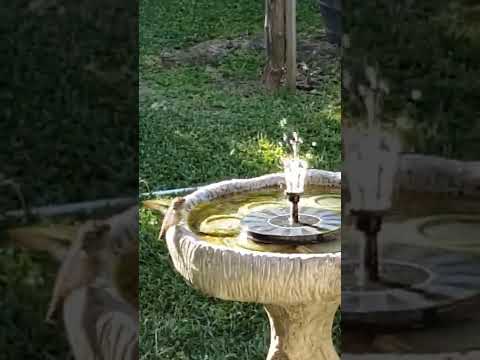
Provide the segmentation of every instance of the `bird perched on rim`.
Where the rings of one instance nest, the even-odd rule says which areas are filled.
[[[166,212],[162,225],[159,236],[160,239],[164,239],[166,233],[169,228],[176,225],[181,221],[182,217],[182,211],[184,207],[185,202],[185,198],[181,197],[176,197],[172,202],[170,206]]]

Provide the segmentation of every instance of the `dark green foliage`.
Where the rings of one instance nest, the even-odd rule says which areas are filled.
[[[67,340],[64,335],[62,327],[48,324],[44,321],[56,270],[57,265],[45,256],[11,249],[0,249],[0,309],[0,322],[2,329],[0,336],[0,347],[2,351],[0,358],[5,360],[16,359],[43,359],[65,358],[68,350]]]
[[[372,65],[377,63],[384,78],[389,82],[391,93],[386,99],[383,122],[387,124],[395,124],[397,116],[407,114],[413,122],[409,128],[404,130],[407,141],[414,146],[415,151],[469,160],[477,159],[480,151],[480,130],[478,118],[478,105],[480,89],[480,66],[478,60],[480,53],[480,43],[477,36],[471,36],[471,29],[475,27],[474,22],[466,20],[465,14],[473,16],[479,10],[468,1],[431,1],[415,2],[407,0],[393,2],[385,1],[376,1],[368,2],[354,0],[344,2],[344,20],[345,30],[350,36],[351,49],[346,50],[343,60],[345,68],[353,72],[358,80],[362,80],[363,67],[366,62]],[[354,115],[358,108],[344,97],[343,109],[347,116]],[[411,101],[411,91],[415,89],[421,91],[423,97],[418,101]]]
[[[136,90],[138,59],[135,55],[139,35],[135,25],[137,13],[135,2],[73,2],[6,0],[0,11],[0,64],[0,174],[12,179],[21,186],[28,203],[34,206],[96,199],[137,193],[137,149],[138,127],[136,120],[138,94]],[[2,234],[0,241],[0,359],[23,359],[40,360],[66,358],[68,347],[62,327],[48,325],[44,321],[58,265],[53,263],[45,256],[22,251],[2,248],[5,238]],[[0,213],[6,209],[19,208],[19,204],[8,188],[0,187]]]
[[[44,2],[34,2],[38,7],[24,2],[23,7],[19,3],[15,13],[17,17],[0,26],[10,27],[11,32],[1,56],[5,56],[0,72],[0,78],[9,85],[0,91],[0,102],[2,110],[0,114],[0,172],[17,181],[22,187],[29,203],[33,205],[88,200],[128,193],[135,193],[137,180],[133,174],[136,162],[138,129],[136,122],[137,93],[136,89],[138,60],[135,55],[137,42],[135,23],[136,10],[133,5],[87,3],[80,4],[54,4],[50,6]],[[0,209],[18,207],[17,203],[5,203],[4,197],[0,202]]]

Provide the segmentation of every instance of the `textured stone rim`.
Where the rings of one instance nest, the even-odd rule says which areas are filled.
[[[420,154],[405,154],[401,156],[400,168],[400,172],[398,181],[402,189],[407,190],[448,193],[461,191],[463,194],[473,196],[480,196],[480,161],[463,161],[439,157]]]
[[[167,234],[167,245],[176,270],[195,288],[208,295],[223,299],[268,304],[301,304],[314,303],[319,301],[340,302],[341,280],[341,252],[317,254],[290,254],[252,251],[245,249],[235,249],[224,246],[210,244],[200,239],[189,229],[187,224],[181,224],[170,228]],[[186,197],[186,209],[187,215],[195,206],[232,193],[254,191],[283,184],[284,180],[283,174],[277,173],[250,179],[237,179],[225,181],[203,187]],[[306,180],[307,184],[322,185],[340,189],[341,183],[341,174],[332,172],[317,170],[309,170]]]

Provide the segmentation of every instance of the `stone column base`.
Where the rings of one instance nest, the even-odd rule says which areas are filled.
[[[334,347],[332,337],[332,327],[335,314],[339,306],[339,302],[332,302],[328,303],[305,304],[293,305],[280,305],[270,304],[265,306],[270,321],[271,331],[271,342],[267,360],[339,360],[339,357]]]

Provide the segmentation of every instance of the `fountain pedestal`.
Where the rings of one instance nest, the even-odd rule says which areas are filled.
[[[300,194],[296,193],[287,193],[287,195],[288,199],[291,204],[290,216],[289,223],[290,225],[297,224],[300,222],[299,215],[299,208]]]
[[[365,248],[363,260],[363,264],[367,274],[367,279],[371,282],[379,282],[380,278],[379,272],[380,272],[379,266],[378,239],[378,234],[381,229],[384,212],[374,211],[358,211],[352,210],[351,212],[356,218],[356,227],[365,235]]]
[[[264,305],[269,318],[271,329],[271,342],[267,360],[299,359],[310,360],[332,360],[339,359],[332,342],[331,331],[335,314],[338,308],[338,302],[335,301],[331,302],[326,302],[309,304],[289,305],[274,304]]]

